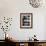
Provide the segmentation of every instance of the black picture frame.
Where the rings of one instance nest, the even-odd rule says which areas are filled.
[[[20,13],[20,28],[31,29],[33,27],[33,13]],[[25,18],[23,19],[23,18]],[[24,19],[26,19],[24,20]],[[26,22],[28,22],[26,23]]]

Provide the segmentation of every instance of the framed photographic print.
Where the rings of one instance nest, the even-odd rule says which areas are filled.
[[[26,29],[31,28],[33,27],[33,14],[31,13],[20,13],[20,28],[28,28]]]

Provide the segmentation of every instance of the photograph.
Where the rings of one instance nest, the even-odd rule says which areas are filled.
[[[20,13],[20,28],[28,28],[26,29],[31,28],[32,28],[32,23],[33,25],[32,21],[33,23],[33,14],[31,13]]]

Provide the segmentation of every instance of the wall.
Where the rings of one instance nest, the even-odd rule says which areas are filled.
[[[28,0],[0,0],[0,18],[5,16],[8,17],[12,17],[13,18],[12,22],[12,26],[10,27],[10,31],[7,32],[10,36],[11,37],[14,39],[19,40],[28,40],[30,36],[31,38],[35,33],[37,35],[37,39],[42,40],[46,40],[45,36],[46,37],[45,35],[46,33],[45,34],[46,30],[45,32],[46,27],[45,29],[46,25],[45,27],[45,20],[44,22],[45,18],[45,16],[46,12],[45,14],[46,10],[45,6],[38,8],[34,9],[36,8],[34,8],[30,5]],[[33,28],[31,29],[20,29],[20,13],[33,13]],[[0,35],[2,35],[4,34],[2,30],[1,32],[0,30]],[[5,38],[1,36],[0,36],[0,39],[4,38],[3,39]],[[3,33],[3,34],[2,34],[2,33]]]

